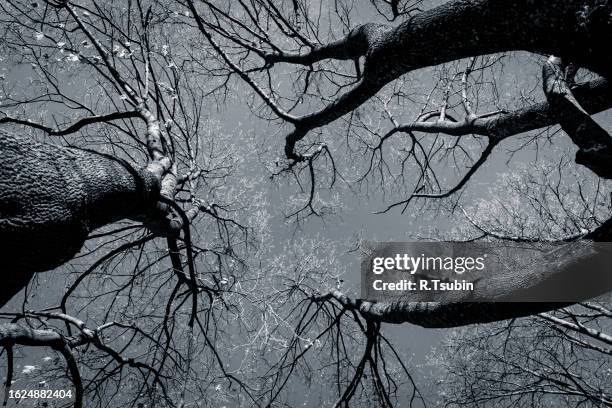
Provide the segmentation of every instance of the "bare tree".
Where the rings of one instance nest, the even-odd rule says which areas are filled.
[[[305,204],[294,212],[293,216],[320,215],[316,208],[317,190],[324,182],[333,187],[338,177],[337,161],[333,158],[334,127],[327,136],[325,128],[346,117],[343,129],[347,145],[361,144],[372,156],[366,174],[376,170],[383,177],[389,170],[389,164],[381,159],[384,144],[394,137],[406,136],[401,154],[402,181],[410,182],[413,189],[408,198],[389,206],[386,212],[398,206],[405,210],[417,200],[445,199],[461,192],[475,173],[488,161],[501,142],[525,132],[559,124],[577,148],[576,161],[603,179],[609,179],[610,140],[606,131],[589,116],[610,108],[609,62],[605,56],[605,44],[611,36],[608,2],[594,1],[545,2],[449,1],[425,11],[415,13],[396,24],[369,22],[353,25],[351,19],[357,18],[351,2],[336,2],[335,13],[318,12],[305,2],[294,5],[264,1],[223,6],[211,1],[186,1],[185,5],[202,35],[216,52],[227,77],[236,76],[246,83],[261,102],[260,114],[293,128],[285,135],[283,150],[286,159],[278,172],[293,175],[305,192]],[[329,296],[350,310],[356,310],[374,320],[398,323],[410,322],[426,326],[443,327],[507,319],[557,308],[559,304],[519,305],[450,304],[443,299],[438,303],[373,304],[349,298],[339,292],[331,292]],[[496,104],[479,98],[487,79],[479,75],[504,57],[498,54],[523,50],[534,55],[555,55],[541,62],[540,85],[546,100],[510,110],[505,108],[478,113],[476,109]],[[446,86],[433,88],[415,120],[402,124],[388,110],[393,102],[406,106],[411,100],[410,83],[402,77],[416,70],[468,58],[467,67],[454,75],[445,75]],[[443,159],[446,166],[472,162],[454,184],[447,188],[442,185],[432,164]],[[593,256],[590,248],[582,254],[572,253],[540,273],[553,276],[567,270],[573,263]],[[575,238],[585,243],[609,240],[611,220]],[[295,84],[290,92],[275,86],[274,76],[286,75],[288,69]],[[367,103],[376,103],[386,115],[362,117],[361,108]],[[576,77],[579,68],[590,70],[597,78],[577,84]],[[442,103],[430,109],[431,95],[442,88]],[[384,119],[391,125],[380,135],[377,123]],[[412,162],[417,174],[403,175],[408,162]],[[388,94],[383,88],[391,86],[399,80],[399,85]],[[466,148],[466,139],[472,139],[471,147]]]
[[[451,327],[509,319],[557,309],[560,304],[487,304],[440,302],[371,303],[348,295],[333,273],[335,266],[317,264],[314,257],[295,255],[296,262],[267,263],[257,256],[252,269],[248,259],[257,250],[252,225],[264,223],[265,215],[257,206],[260,197],[246,185],[229,188],[239,156],[251,155],[253,146],[236,146],[204,119],[210,103],[235,96],[234,87],[256,116],[268,121],[281,156],[272,167],[272,178],[287,176],[298,185],[303,199],[289,214],[297,220],[326,213],[320,193],[344,183],[356,191],[397,189],[408,194],[382,210],[409,209],[437,200],[452,213],[477,171],[487,165],[500,146],[532,130],[525,143],[538,146],[558,124],[577,149],[575,160],[603,182],[611,177],[608,132],[590,116],[610,108],[608,43],[611,39],[609,1],[596,0],[549,1],[451,0],[432,8],[425,1],[331,0],[317,7],[305,0],[208,1],[6,1],[0,4],[3,55],[22,72],[2,81],[0,188],[0,231],[6,279],[0,293],[0,304],[5,305],[41,272],[58,268],[70,273],[65,290],[50,293],[50,303],[31,311],[29,291],[20,310],[3,312],[0,339],[7,357],[6,394],[10,390],[17,346],[45,346],[57,351],[66,362],[48,371],[49,378],[67,373],[76,391],[76,406],[88,395],[101,406],[121,403],[184,406],[201,395],[211,395],[206,403],[245,406],[290,404],[289,380],[297,376],[311,382],[317,366],[336,386],[324,402],[343,407],[360,400],[364,405],[394,406],[399,401],[417,402],[421,397],[400,354],[380,330],[384,323],[411,323],[428,327]],[[586,245],[536,272],[552,277],[597,254],[593,242],[610,240],[609,208],[592,216],[557,216],[574,222],[564,229],[558,225],[531,235],[509,234],[465,213],[475,238],[581,241]],[[512,60],[536,62],[541,73],[534,82],[542,93],[521,91],[519,103],[504,103],[499,96],[501,71]],[[560,313],[543,315],[557,329],[590,333],[588,324]],[[420,87],[410,76],[427,67],[434,80]],[[245,353],[237,369],[228,359],[238,348]],[[348,167],[337,161],[342,144],[348,153]],[[448,181],[441,176],[448,167],[456,170]],[[304,244],[312,253],[318,245]]]
[[[0,299],[3,309],[0,342],[8,359],[5,402],[15,378],[13,360],[20,347],[50,347],[66,360],[47,372],[50,379],[67,372],[75,391],[68,403],[83,407],[84,396],[100,406],[129,403],[135,406],[153,401],[166,406],[180,406],[193,398],[191,383],[180,378],[198,378],[194,366],[210,366],[211,378],[223,378],[239,387],[243,383],[226,370],[216,332],[236,306],[223,294],[235,291],[246,268],[246,254],[256,250],[252,224],[265,224],[265,215],[257,205],[259,198],[246,180],[231,182],[242,154],[215,122],[205,118],[207,95],[219,85],[198,72],[198,55],[183,47],[173,20],[174,11],[162,2],[120,2],[10,1],[0,4],[2,54],[14,68],[3,79],[0,111],[2,163],[0,240],[5,274]],[[52,287],[43,291],[32,284],[21,303],[15,298],[12,311],[6,308],[7,302],[30,282],[41,281]],[[36,274],[62,266],[60,270],[32,279]]]
[[[413,125],[399,125],[381,138],[381,142],[396,133],[422,131],[455,135],[482,134],[488,141],[481,155],[456,186],[441,194],[427,194],[425,184],[417,183],[415,193],[402,204],[407,205],[413,198],[438,198],[450,195],[460,190],[501,140],[519,132],[556,123],[555,117],[563,119],[562,126],[579,148],[577,161],[606,179],[607,148],[606,132],[587,113],[607,108],[607,80],[596,80],[572,89],[576,67],[591,69],[605,78],[608,73],[603,51],[592,38],[605,40],[608,34],[608,5],[603,3],[565,2],[557,7],[519,2],[504,5],[485,1],[473,3],[457,1],[417,14],[394,28],[378,24],[365,24],[351,30],[349,35],[333,43],[319,46],[288,24],[302,13],[307,19],[309,8],[292,7],[293,17],[283,16],[283,9],[264,2],[236,7],[240,17],[232,15],[234,8],[219,8],[213,3],[203,2],[203,12],[192,2],[185,3],[186,13],[232,75],[236,74],[248,84],[278,118],[292,124],[296,128],[286,138],[285,153],[289,162],[285,170],[294,171],[298,164],[310,174],[310,197],[304,209],[314,211],[315,178],[314,161],[323,155],[333,160],[325,143],[310,145],[311,153],[299,153],[296,147],[309,131],[323,126],[352,111],[371,98],[386,84],[412,70],[466,57],[518,49],[559,55],[572,62],[567,68],[559,58],[552,58],[544,64],[543,82],[548,103],[530,106],[518,111],[475,114],[465,90],[462,94],[465,119],[459,121],[447,116],[446,108],[421,116]],[[187,224],[202,208],[196,203],[185,213],[172,199],[180,177],[172,172],[175,164],[166,152],[173,144],[162,139],[158,116],[145,105],[149,97],[150,51],[140,52],[144,68],[135,75],[141,90],[137,92],[114,63],[114,51],[107,49],[91,31],[70,3],[48,3],[48,7],[71,18],[75,28],[96,53],[95,67],[102,72],[146,126],[145,139],[150,162],[144,175],[135,175],[122,164],[113,164],[112,179],[121,184],[112,186],[110,194],[125,195],[140,208],[137,215],[126,205],[119,211],[104,208],[87,210],[74,203],[67,208],[65,199],[57,211],[68,214],[67,226],[80,214],[97,214],[89,221],[81,221],[76,230],[56,235],[71,237],[75,242],[60,243],[66,252],[55,250],[50,260],[40,257],[41,265],[26,265],[32,258],[29,253],[14,257],[15,266],[25,271],[13,286],[20,288],[33,271],[54,267],[72,256],[89,231],[106,223],[129,217],[142,219],[161,235],[171,235],[183,229],[188,240]],[[286,63],[310,66],[322,60],[357,59],[365,57],[363,70],[357,69],[357,84],[318,112],[297,116],[287,112],[249,74],[251,70],[268,72],[275,64]],[[253,55],[264,62],[263,68],[241,68],[214,38],[213,33],[243,49],[246,57]],[[272,29],[297,43],[313,49],[306,53],[292,53],[276,46],[259,19],[267,16],[276,22]],[[441,42],[451,35],[454,43],[443,52],[430,52],[429,43]],[[17,243],[32,239],[28,232],[37,231],[35,237],[44,237],[48,221],[34,224],[46,226],[39,232],[34,227],[24,228],[24,239],[15,239]],[[604,227],[588,235],[589,239],[601,240],[608,236]],[[554,41],[549,41],[546,34],[551,26],[560,27]],[[72,131],[100,117],[90,117],[67,128]],[[494,312],[487,320],[508,317],[505,311]],[[3,121],[24,124],[24,120],[7,116]],[[143,208],[141,195],[157,209]],[[180,212],[172,221],[165,216],[172,209]],[[473,61],[463,75],[463,83],[474,68]],[[79,202],[96,202],[83,192]],[[107,121],[129,113],[103,115]],[[147,14],[143,9],[142,26],[148,26]],[[37,126],[52,133],[66,130]],[[256,16],[246,23],[241,23],[243,15]],[[257,45],[243,39],[245,35],[255,38]],[[221,20],[228,23],[234,32],[227,32]],[[28,246],[17,244],[14,250],[17,255],[19,249]],[[94,197],[106,197],[106,193],[94,193]],[[110,198],[103,203],[115,203],[119,201]],[[89,163],[96,163],[92,158],[82,158]],[[35,148],[27,147],[22,150],[35,152]],[[437,122],[428,122],[431,117],[438,117]],[[188,262],[191,276],[193,272],[192,262]],[[192,256],[187,244],[187,258]],[[340,20],[347,19],[339,12]],[[517,313],[531,313],[527,309]],[[146,45],[146,34],[141,41]],[[86,171],[76,168],[75,173]],[[33,218],[24,214],[23,219]]]

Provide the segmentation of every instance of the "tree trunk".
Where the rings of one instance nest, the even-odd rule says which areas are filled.
[[[0,249],[3,265],[3,288],[0,292],[0,305],[4,304],[27,284],[34,272],[50,270],[72,258],[80,249],[89,233],[97,228],[119,220],[143,214],[156,203],[160,185],[153,175],[146,171],[135,169],[125,161],[103,154],[81,149],[60,147],[38,143],[4,133],[0,134],[0,151],[3,155],[0,164]]]

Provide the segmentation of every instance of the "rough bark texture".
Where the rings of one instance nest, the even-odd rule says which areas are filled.
[[[2,132],[0,136],[0,151],[2,155],[0,162],[0,254],[2,258],[2,280],[6,290],[0,291],[0,305],[5,303],[28,282],[33,273],[55,268],[73,257],[82,246],[89,232],[98,227],[143,213],[156,202],[159,188],[157,179],[146,172],[135,169],[126,162],[100,153],[72,148],[66,148],[38,143]]]
[[[460,0],[450,2],[411,18],[381,37],[381,44],[371,49],[372,57],[368,68],[390,78],[414,69],[472,56],[515,50],[522,50],[539,53],[561,55],[581,66],[586,67],[607,77],[611,70],[608,53],[609,41],[612,37],[610,14],[612,7],[607,1],[585,0]],[[395,65],[396,69],[387,69]]]

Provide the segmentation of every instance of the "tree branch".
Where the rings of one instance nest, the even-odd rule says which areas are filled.
[[[356,86],[320,110],[293,120],[296,129],[286,137],[285,151],[287,158],[297,161],[304,160],[295,150],[295,145],[310,131],[328,124],[360,106],[376,94],[383,86],[404,74],[418,69],[468,57],[515,50],[524,50],[536,53],[548,52],[568,56],[579,63],[607,77],[612,69],[604,57],[605,50],[592,50],[586,55],[580,52],[581,48],[593,47],[591,43],[584,43],[585,39],[575,34],[578,24],[577,15],[583,2],[576,0],[535,3],[524,0],[510,3],[491,0],[455,0],[414,16],[393,29],[376,30],[375,38],[367,41],[351,41],[351,34],[345,39],[302,55],[269,56],[274,61],[285,61],[300,64],[308,64],[326,58],[335,57],[341,59],[356,55],[365,55],[364,77]],[[550,41],[550,27],[556,27],[555,41]],[[351,45],[347,51],[339,51],[339,44]],[[444,50],[440,52],[439,44],[447,44]],[[596,26],[591,28],[595,31],[604,29]],[[353,48],[353,43],[362,45]],[[367,50],[362,49],[363,45],[367,45]],[[354,38],[361,38],[353,33]],[[453,42],[448,44],[449,37]]]
[[[600,281],[593,285],[591,273],[596,274],[607,261],[608,253],[607,248],[598,246],[596,242],[603,238],[604,243],[612,223],[610,219],[580,242],[572,243],[562,243],[554,250],[544,254],[543,259],[527,270],[517,270],[497,271],[480,279],[474,290],[467,294],[453,292],[442,294],[439,302],[419,302],[415,295],[409,300],[386,302],[372,302],[367,300],[351,298],[336,289],[318,298],[317,300],[334,300],[341,304],[345,309],[359,312],[364,318],[393,324],[410,323],[429,328],[444,328],[491,322],[533,315],[561,308],[605,293],[612,288],[612,279],[605,282]],[[517,302],[523,294],[546,287],[552,283],[569,278],[575,282],[574,287],[567,287],[567,302],[548,301],[536,302]],[[580,271],[580,280],[576,280],[575,276]]]
[[[24,119],[15,118],[7,116],[0,118],[0,124],[7,123],[12,123],[20,125],[23,125],[41,130],[52,136],[64,136],[78,131],[86,126],[98,123],[105,123],[117,120],[139,117],[139,113],[135,111],[129,111],[125,112],[117,112],[105,115],[99,115],[83,118],[68,126],[62,129],[56,129]]]

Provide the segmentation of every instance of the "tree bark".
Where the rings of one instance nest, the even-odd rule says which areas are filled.
[[[560,55],[582,67],[588,68],[607,78],[612,70],[608,55],[609,42],[612,38],[612,22],[609,17],[612,7],[608,2],[583,0],[550,0],[546,1],[530,0],[456,0],[417,15],[385,33],[371,49],[366,71],[372,70],[385,82],[411,70],[473,56],[516,50],[522,50],[536,53]]]
[[[0,253],[3,264],[3,288],[0,292],[0,305],[4,304],[28,283],[33,273],[53,269],[70,259],[79,251],[88,235],[94,229],[122,219],[137,217],[154,208],[159,192],[159,180],[148,171],[136,169],[126,162],[108,155],[81,149],[60,147],[38,143],[2,132],[0,136],[0,150],[2,157],[0,165]]]

